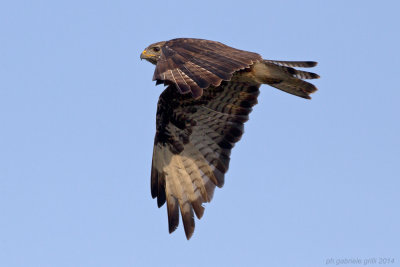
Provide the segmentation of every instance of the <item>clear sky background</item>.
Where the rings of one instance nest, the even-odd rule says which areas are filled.
[[[203,266],[327,266],[326,259],[390,257],[395,259],[393,266],[400,266],[400,70],[399,1],[70,1],[13,1],[0,2],[0,267]],[[150,170],[155,124],[156,103],[163,88],[151,81],[155,66],[139,59],[140,52],[151,43],[178,37],[193,37],[217,40],[237,48],[257,52],[269,59],[318,61],[319,65],[314,70],[323,77],[315,82],[319,90],[309,102],[264,85],[242,139],[233,150],[231,163],[224,187],[217,190],[202,219],[196,222],[196,230],[191,240],[187,242],[181,225],[173,235],[168,234],[166,207],[159,209],[150,195]]]

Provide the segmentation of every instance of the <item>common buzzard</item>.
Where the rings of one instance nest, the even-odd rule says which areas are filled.
[[[203,203],[211,201],[215,187],[222,187],[224,183],[224,176],[228,169],[231,150],[235,143],[239,141],[244,131],[244,124],[249,118],[249,114],[257,101],[261,84],[266,84],[286,92],[303,98],[310,99],[309,95],[317,90],[315,86],[303,80],[319,78],[318,74],[294,69],[293,67],[314,67],[318,63],[310,61],[280,61],[263,59],[259,54],[236,49],[215,41],[187,38],[179,38],[152,44],[143,51],[140,57],[156,65],[153,79],[158,84],[169,85],[159,97],[156,116],[156,127],[151,174],[151,196],[157,199],[158,208],[166,202],[170,234],[178,227],[180,210],[187,240],[192,236],[195,227],[194,212],[199,220],[204,212]]]

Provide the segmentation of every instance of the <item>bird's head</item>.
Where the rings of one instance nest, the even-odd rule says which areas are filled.
[[[161,42],[160,42],[152,44],[146,48],[145,49],[141,54],[140,57],[140,59],[144,59],[152,63],[153,64],[157,64],[157,62],[159,59],[161,55],[161,49],[162,47],[165,43],[165,41]]]

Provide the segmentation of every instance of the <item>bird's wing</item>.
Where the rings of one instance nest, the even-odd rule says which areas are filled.
[[[188,95],[180,94],[172,84],[161,95],[158,103],[157,116],[157,128],[154,145],[151,175],[151,193],[153,198],[157,198],[159,208],[167,201],[168,220],[170,233],[176,229],[179,223],[179,210],[180,210],[186,236],[189,240],[195,228],[194,213],[200,220],[204,211],[202,204],[211,201],[215,186],[222,187],[224,183],[224,175],[228,169],[231,150],[236,142],[240,140],[244,130],[243,125],[248,119],[253,106],[257,103],[257,97],[259,93],[259,85],[253,86],[245,83],[229,81],[230,82],[222,82],[220,86],[208,88],[200,99],[195,99]]]
[[[184,38],[180,38],[167,41],[161,49],[162,53],[157,63],[153,78],[157,83],[174,84],[179,92],[183,94],[191,92],[194,98],[199,98],[203,93],[203,89],[213,86],[219,86],[222,81],[227,81],[231,79],[233,73],[239,70],[247,68],[255,62],[262,60],[259,54],[233,48],[218,42],[200,39]]]

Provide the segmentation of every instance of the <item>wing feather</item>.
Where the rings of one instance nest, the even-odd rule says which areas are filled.
[[[166,42],[161,49],[162,53],[157,63],[153,78],[157,82],[162,81],[166,84],[174,84],[180,93],[187,93],[189,88],[194,98],[199,98],[203,93],[203,89],[213,86],[219,86],[221,82],[230,80],[234,72],[250,67],[255,62],[262,60],[261,56],[258,54],[233,48],[218,42],[200,39],[186,38],[178,38]],[[184,78],[184,82],[178,78],[174,70],[179,70],[186,75],[180,75]]]
[[[231,73],[231,69],[225,66],[224,65],[223,63],[212,61],[207,57],[200,54],[199,54],[195,57],[194,57],[189,53],[187,51],[183,50],[184,51],[179,51],[180,54],[188,58],[190,58],[190,61],[203,68],[208,70],[223,80],[229,80],[231,76],[230,73]],[[220,84],[213,84],[214,86],[218,86]]]
[[[195,227],[194,214],[200,219],[204,212],[203,204],[211,201],[216,186],[222,187],[224,183],[224,177],[229,167],[231,149],[237,141],[239,141],[244,131],[243,125],[257,100],[259,86],[251,86],[245,83],[223,82],[219,87],[211,87],[205,91],[202,97],[194,100],[191,96],[179,94],[173,85],[169,86],[160,96],[157,113],[157,130],[155,140],[152,165],[151,186],[152,197],[157,198],[158,203],[167,202],[169,231],[173,232],[179,224],[179,210],[188,240],[192,235]]]

